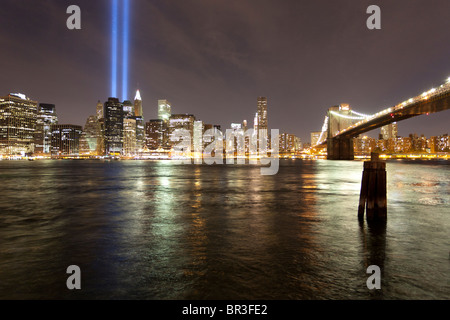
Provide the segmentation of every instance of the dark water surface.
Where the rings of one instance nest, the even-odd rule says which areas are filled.
[[[175,165],[171,162],[133,161],[102,162],[98,161],[0,161],[0,299],[70,299],[74,298],[103,299],[450,299],[450,167],[446,161],[388,161],[388,220],[386,225],[374,227],[358,223],[357,211],[363,163],[356,161],[281,161],[279,173],[273,176],[260,176],[260,167],[245,165],[212,166],[204,165]],[[82,291],[69,291],[66,286],[68,265],[79,265],[82,275]],[[366,268],[374,263],[382,269],[382,290],[368,290]]]

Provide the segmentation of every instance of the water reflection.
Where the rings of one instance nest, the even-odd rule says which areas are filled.
[[[450,291],[448,276],[449,183],[448,166],[394,163],[388,163],[388,221],[383,225],[357,221],[357,212],[363,162],[296,161],[281,161],[279,173],[274,176],[260,176],[260,167],[245,165],[238,166],[174,165],[170,162],[136,161],[116,162],[64,161],[0,162],[0,177],[3,187],[0,207],[0,298],[47,298],[234,299],[317,299],[446,298]],[[80,265],[83,273],[83,291],[76,294],[65,289],[65,270],[69,264]],[[366,286],[367,266],[379,265],[382,271],[382,290],[369,291]]]

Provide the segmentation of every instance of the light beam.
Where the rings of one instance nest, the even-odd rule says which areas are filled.
[[[128,90],[128,61],[129,39],[129,0],[123,0],[123,20],[122,18],[123,23],[122,46],[122,101],[127,100]]]
[[[112,0],[112,21],[111,28],[112,26],[111,33],[112,31],[111,51],[112,55],[111,60],[111,97],[117,97],[117,74],[118,72],[117,67],[118,57],[117,53],[118,47],[118,0]]]

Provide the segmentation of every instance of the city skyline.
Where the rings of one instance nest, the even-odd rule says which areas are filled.
[[[344,1],[339,4],[339,14],[334,10],[338,4],[327,2],[306,5],[302,3],[287,1],[280,6],[271,1],[263,1],[257,6],[247,2],[219,2],[212,4],[202,1],[193,1],[190,7],[171,1],[164,5],[138,1],[130,1],[129,92],[140,89],[144,102],[143,111],[147,119],[157,118],[155,107],[159,99],[167,99],[177,106],[177,112],[197,114],[207,123],[219,122],[224,127],[244,119],[251,121],[254,114],[254,97],[265,96],[271,101],[270,127],[295,134],[307,142],[311,131],[319,131],[327,109],[335,104],[348,103],[356,109],[369,114],[399,102],[404,98],[420,93],[425,88],[437,85],[449,76],[450,70],[445,69],[446,35],[436,32],[449,24],[444,14],[447,2],[439,1],[432,7],[421,1],[407,7],[397,4],[382,3],[383,22],[381,30],[371,31],[365,27],[367,4]],[[10,31],[3,36],[9,44],[2,54],[8,63],[1,66],[7,76],[1,78],[0,85],[6,92],[21,92],[41,103],[49,103],[57,106],[61,123],[84,125],[92,107],[98,100],[107,101],[110,89],[111,8],[108,1],[88,2],[79,0],[77,4],[81,9],[82,30],[68,30],[65,26],[67,1],[56,2],[48,1],[39,6],[28,1],[21,3],[7,1],[3,9],[9,13],[4,21]],[[399,128],[399,135],[405,135],[414,132],[428,136],[437,135],[447,131],[447,117],[434,114],[404,121]],[[412,22],[423,15],[434,16],[427,24],[416,25]],[[23,50],[27,44],[36,47],[33,53]],[[401,38],[401,31],[409,27],[408,37]],[[316,20],[307,17],[323,10]],[[415,46],[419,38],[426,50]],[[207,19],[195,19],[194,11]]]

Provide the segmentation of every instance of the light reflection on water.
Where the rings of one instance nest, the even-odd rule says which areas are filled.
[[[24,298],[189,299],[446,299],[450,298],[449,220],[449,168],[446,162],[388,162],[388,221],[386,225],[370,226],[358,223],[357,210],[363,162],[353,161],[287,161],[282,161],[279,173],[274,176],[261,176],[259,167],[246,165],[211,166],[201,165],[174,165],[168,162],[134,161],[112,162],[68,161],[0,162],[0,176],[2,195],[0,203],[0,298],[20,299]],[[66,289],[66,267],[72,264],[80,265],[82,272],[82,291],[71,292]],[[366,269],[371,263],[382,267],[382,291],[369,291],[366,286]]]

